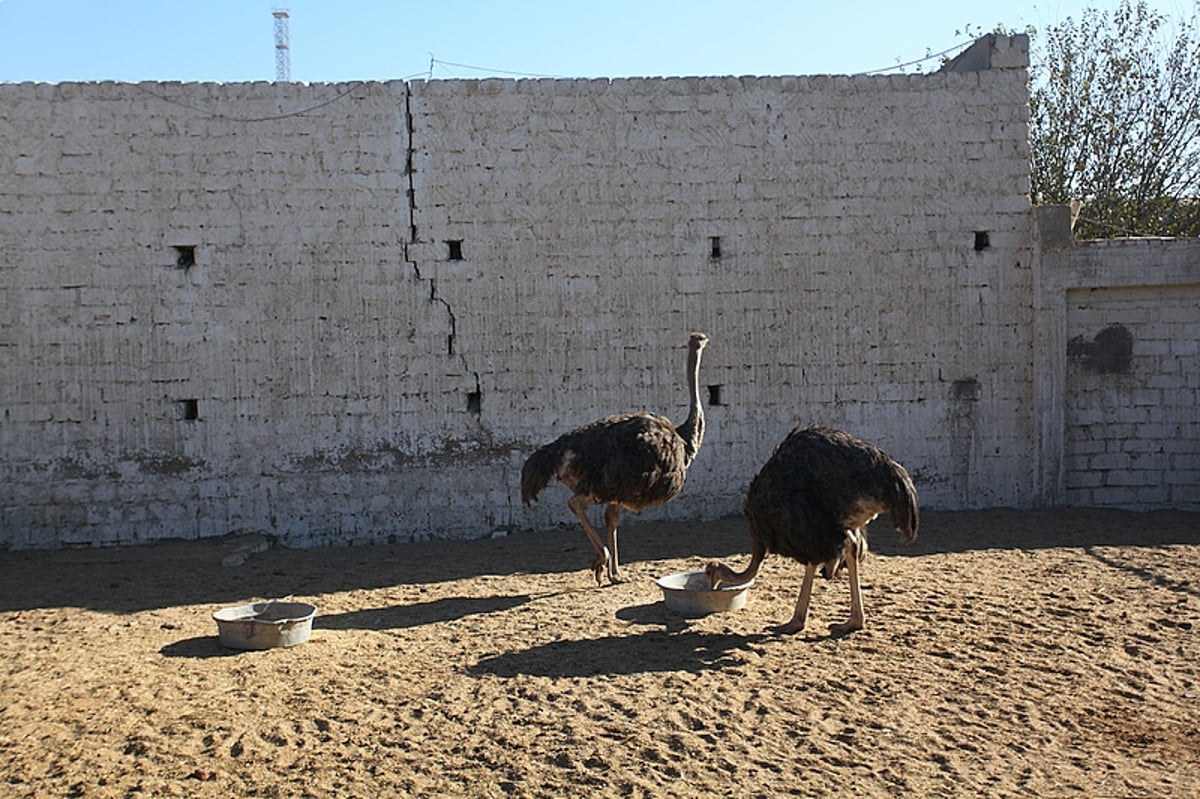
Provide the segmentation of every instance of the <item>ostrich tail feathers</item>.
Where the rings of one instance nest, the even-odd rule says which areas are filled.
[[[522,468],[521,481],[521,494],[523,503],[528,507],[534,501],[541,490],[545,488],[551,479],[555,476],[560,453],[554,445],[550,444],[542,447],[533,453],[528,459]]]
[[[896,480],[895,490],[896,494],[891,511],[891,516],[903,543],[910,543],[916,539],[919,525],[919,505],[917,492],[914,484],[908,472],[900,464],[895,464]]]

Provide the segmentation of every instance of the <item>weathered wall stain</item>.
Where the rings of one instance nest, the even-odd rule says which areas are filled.
[[[1115,242],[1084,242],[1055,256],[1047,271],[1066,282],[1065,329],[1069,343],[1063,354],[1063,457],[1060,501],[1073,505],[1103,505],[1136,508],[1171,507],[1200,507],[1200,314],[1200,239],[1163,241],[1150,239]],[[1082,284],[1081,276],[1093,280],[1099,275],[1109,282]]]
[[[302,474],[330,473],[347,474],[373,473],[388,474],[412,469],[449,468],[468,459],[476,463],[506,463],[514,450],[525,451],[533,448],[532,444],[508,443],[497,443],[484,431],[480,431],[476,437],[444,440],[436,451],[411,453],[390,442],[378,442],[371,446],[317,451],[311,454],[287,459],[282,468],[284,472]]]
[[[1122,324],[1114,323],[1103,328],[1090,340],[1082,335],[1078,335],[1068,341],[1067,348],[1068,357],[1090,371],[1102,374],[1125,374],[1131,370],[1134,338],[1131,332]]]
[[[188,473],[201,471],[207,468],[208,464],[204,460],[180,455],[172,455],[164,453],[141,453],[131,458],[138,466],[143,473],[168,477],[178,477]]]

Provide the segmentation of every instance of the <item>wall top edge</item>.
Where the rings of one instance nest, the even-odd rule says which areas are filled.
[[[436,86],[481,85],[541,86],[550,85],[591,85],[597,88],[609,88],[613,86],[663,84],[686,85],[711,84],[771,84],[834,83],[838,84],[877,83],[917,86],[927,84],[942,85],[949,79],[962,79],[963,75],[943,72],[907,73],[890,72],[874,74],[863,73],[768,74],[762,76],[690,76],[603,78],[442,78],[407,80],[344,80],[340,82],[300,81],[282,83],[271,80],[161,80],[57,80],[0,80],[0,89],[27,88],[120,88],[124,86],[141,86],[145,88],[169,88],[173,86],[204,88],[308,89],[347,88],[355,86]]]
[[[367,84],[382,86],[405,85],[406,81],[398,80],[362,80],[319,82],[295,81],[282,82],[272,81],[134,81],[99,80],[57,81],[0,81],[0,89],[16,87],[249,87],[278,88],[295,87],[299,88],[352,87]]]

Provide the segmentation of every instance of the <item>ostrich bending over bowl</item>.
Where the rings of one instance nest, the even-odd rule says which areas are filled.
[[[850,580],[850,617],[845,623],[829,625],[836,635],[863,628],[864,622],[858,567],[867,550],[866,525],[882,512],[888,511],[903,543],[914,541],[918,527],[918,495],[907,471],[874,445],[839,430],[815,426],[794,429],[776,449],[750,485],[743,509],[748,519],[753,555],[747,570],[736,573],[722,563],[710,562],[706,570],[713,586],[744,583],[754,577],[768,552],[788,556],[805,564],[805,574],[792,620],[776,630],[789,635],[805,627],[814,574],[819,565],[825,578],[833,577],[845,564]]]
[[[646,507],[667,503],[681,492],[687,471],[701,444],[704,431],[704,418],[699,395],[698,378],[701,353],[709,339],[702,333],[692,333],[688,345],[689,415],[678,428],[667,418],[647,413],[629,413],[605,417],[571,430],[533,453],[522,468],[522,502],[529,506],[554,475],[574,493],[567,503],[578,519],[597,554],[591,566],[598,585],[605,571],[610,582],[621,582],[616,529],[621,508],[637,512]],[[607,547],[589,521],[586,510],[593,503],[604,503]]]

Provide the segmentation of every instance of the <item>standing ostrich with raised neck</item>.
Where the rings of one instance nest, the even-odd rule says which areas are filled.
[[[864,618],[858,568],[867,550],[866,526],[882,512],[888,512],[904,544],[915,540],[918,527],[918,494],[907,471],[874,445],[842,431],[818,426],[794,429],[776,449],[750,485],[743,509],[749,523],[752,552],[748,569],[736,573],[722,563],[710,562],[706,570],[713,586],[744,583],[755,577],[767,552],[788,556],[805,564],[805,575],[792,619],[776,631],[787,634],[804,630],[814,575],[819,565],[825,578],[833,577],[844,563],[850,580],[850,614],[847,622],[829,625],[835,635],[863,628]]]
[[[704,418],[698,385],[701,354],[709,339],[704,333],[692,333],[688,345],[687,373],[690,396],[688,417],[678,428],[668,418],[648,413],[630,413],[608,416],[575,428],[534,452],[523,466],[521,486],[523,503],[528,506],[554,475],[574,493],[567,503],[578,519],[597,555],[590,566],[599,585],[605,572],[610,582],[621,582],[617,541],[618,519],[622,508],[635,512],[673,500],[683,488],[687,471],[701,445],[704,431]],[[586,515],[592,503],[603,504],[607,541],[602,540]]]

